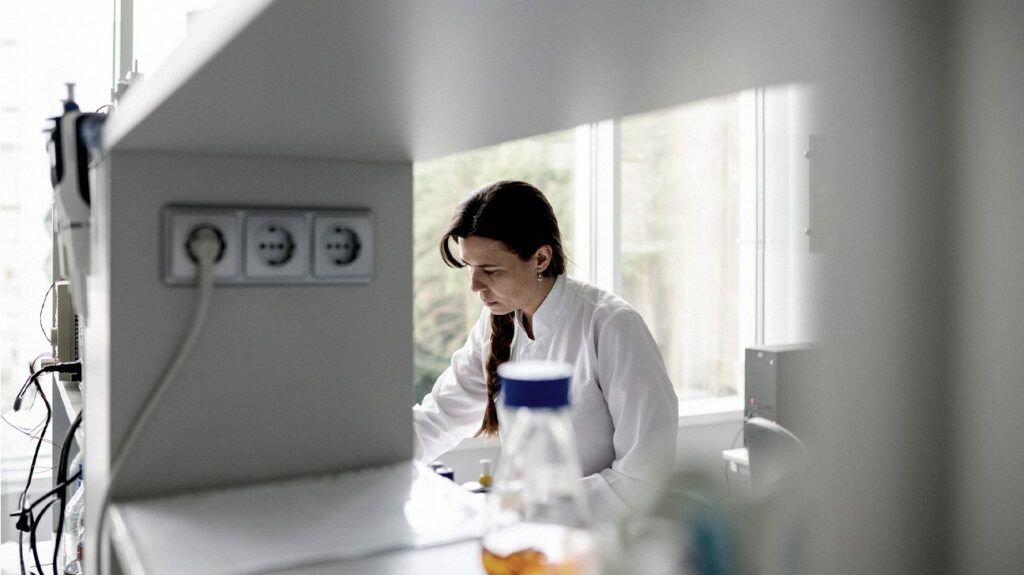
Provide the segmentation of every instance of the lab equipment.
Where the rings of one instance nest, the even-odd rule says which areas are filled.
[[[746,348],[745,360],[745,418],[762,417],[780,424],[799,434],[803,433],[807,428],[806,418],[812,407],[800,404],[808,399],[803,387],[814,382],[814,367],[818,352],[812,344],[789,344]]]
[[[569,386],[573,367],[569,364],[538,361],[505,363],[498,367],[505,407],[515,415],[498,466],[488,505],[488,530],[482,541],[484,567],[490,575],[529,573],[590,574],[598,569],[580,482],[581,472],[576,453],[575,439],[569,409]]]
[[[63,280],[55,283],[55,294],[54,298],[55,314],[55,324],[51,331],[51,338],[53,346],[53,354],[58,362],[71,362],[80,360],[82,337],[80,319],[74,308],[70,284]],[[62,381],[81,381],[81,374],[60,372],[58,377]]]
[[[86,279],[90,266],[90,236],[91,176],[89,164],[100,155],[102,130],[107,114],[97,113],[82,113],[74,100],[74,84],[68,83],[67,88],[67,98],[63,103],[63,114],[54,118],[47,147],[51,172],[51,182],[55,192],[55,217],[61,275],[69,281],[75,308],[84,322],[87,316],[86,297]]]

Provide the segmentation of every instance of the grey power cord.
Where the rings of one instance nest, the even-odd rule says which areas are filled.
[[[199,297],[194,313],[192,325],[184,341],[159,382],[146,400],[138,415],[132,423],[118,452],[111,465],[107,483],[104,489],[99,508],[98,542],[96,563],[98,573],[103,574],[102,563],[106,537],[105,529],[111,489],[117,479],[126,459],[159,400],[191,354],[205,323],[214,286],[214,265],[224,251],[223,235],[213,228],[208,226],[201,226],[192,231],[186,243],[188,252],[196,258],[198,268],[197,272]]]

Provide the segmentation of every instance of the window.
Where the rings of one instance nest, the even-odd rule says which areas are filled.
[[[139,72],[145,75],[151,75],[161,67],[173,52],[181,43],[192,26],[203,17],[204,13],[214,8],[225,0],[186,0],[175,2],[135,2],[133,6],[133,59],[138,62]]]
[[[51,217],[49,213],[53,195],[46,150],[45,119],[61,114],[61,100],[66,97],[65,82],[76,82],[75,96],[83,111],[92,111],[109,101],[112,22],[109,1],[88,0],[75,4],[74,11],[60,3],[5,2],[0,17],[0,96],[0,263],[0,397],[3,494],[3,541],[18,539],[9,512],[23,486],[36,442],[25,435],[24,429],[36,434],[45,417],[44,403],[37,399],[30,409],[12,412],[13,399],[28,375],[28,363],[39,354],[49,351],[48,330],[51,323],[50,301],[40,310],[53,276]],[[32,488],[35,493],[48,489],[51,447],[45,442],[39,454]],[[43,378],[41,387],[50,394],[49,378]]]
[[[671,378],[681,399],[737,394],[743,371],[743,349],[754,342],[754,329],[744,330],[743,297],[755,295],[751,285],[744,286],[744,268],[755,264],[751,254],[745,254],[741,244],[744,231],[741,200],[754,198],[743,186],[752,184],[749,174],[754,163],[743,140],[754,136],[754,123],[744,126],[745,106],[753,105],[749,94],[736,94],[657,112],[627,117],[621,121],[621,202],[620,250],[621,288],[618,293],[640,311],[658,343]]]
[[[639,310],[655,337],[681,401],[742,395],[745,347],[766,343],[789,343],[804,339],[794,324],[803,324],[810,307],[793,295],[808,293],[808,257],[793,253],[794,226],[806,226],[806,200],[793,200],[804,150],[794,130],[807,130],[799,125],[808,96],[796,88],[781,87],[746,91],[666,109],[578,127],[572,131],[531,138],[418,164],[414,168],[416,401],[420,400],[447,366],[452,353],[462,345],[480,310],[464,276],[442,266],[436,244],[459,201],[481,185],[502,178],[521,178],[538,186],[551,199],[566,239],[570,274],[615,292]]]

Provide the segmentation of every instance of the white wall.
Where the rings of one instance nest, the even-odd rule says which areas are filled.
[[[822,255],[815,242],[816,251],[811,251],[811,238],[805,230],[819,227],[820,222],[811,222],[811,193],[821,194],[821,189],[812,192],[810,178],[811,162],[824,162],[819,149],[813,158],[806,156],[812,136],[821,138],[823,129],[818,118],[817,86],[802,84],[766,87],[764,98],[764,145],[763,149],[765,209],[765,314],[764,344],[771,345],[816,342],[820,338],[816,314]],[[810,234],[822,234],[822,229],[811,229]]]
[[[101,173],[108,181],[94,200],[93,273],[90,277],[85,388],[89,502],[99,502],[112,451],[118,449],[129,426],[176,351],[190,325],[197,290],[162,283],[161,208],[173,204],[371,209],[375,223],[376,254],[373,281],[368,285],[270,286],[218,286],[213,293],[208,319],[192,356],[163,397],[126,463],[114,491],[115,500],[387,464],[411,457],[412,307],[412,172],[410,164],[366,164],[250,157],[172,155],[114,152],[106,158]]]
[[[953,138],[956,144],[957,175],[953,216],[953,251],[955,296],[951,310],[955,335],[950,350],[957,360],[952,392],[956,407],[953,420],[942,418],[955,429],[956,439],[948,456],[956,463],[951,523],[956,573],[1024,573],[1024,537],[1020,523],[1024,515],[1024,458],[1022,454],[1024,390],[1024,42],[1024,5],[1020,2],[976,2],[958,1],[954,13],[954,71]]]
[[[815,444],[823,446],[814,455],[811,478],[815,496],[808,548],[814,553],[808,573],[858,573],[889,574],[949,572],[949,446],[958,439],[950,422],[949,215],[950,190],[948,113],[947,14],[945,3],[885,2],[835,2],[830,4],[828,58],[821,101],[829,147],[829,206],[825,224],[827,260],[820,320],[825,342],[826,378],[810,392]]]

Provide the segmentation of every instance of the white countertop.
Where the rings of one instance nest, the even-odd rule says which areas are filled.
[[[110,508],[112,545],[126,574],[193,573],[389,573],[432,572],[482,573],[478,539],[483,531],[483,500],[420,465],[407,461],[389,467],[136,501],[118,503]]]

